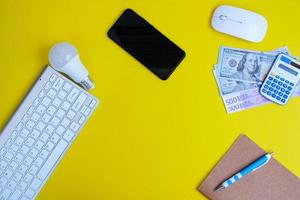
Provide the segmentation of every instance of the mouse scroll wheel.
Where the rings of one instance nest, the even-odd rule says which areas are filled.
[[[223,21],[227,20],[228,17],[225,15],[220,15],[219,18],[221,20],[225,20]]]

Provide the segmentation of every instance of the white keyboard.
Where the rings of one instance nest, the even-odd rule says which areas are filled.
[[[98,100],[93,96],[50,67],[46,67],[44,71],[2,132],[0,136],[0,200],[13,199],[34,199],[70,146],[98,104]]]

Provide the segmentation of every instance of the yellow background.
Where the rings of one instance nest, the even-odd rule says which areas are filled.
[[[276,152],[276,158],[299,177],[300,173],[300,126],[300,98],[295,98],[283,107],[271,104],[230,115],[226,113],[212,73],[213,66],[217,61],[218,50],[220,45],[269,51],[287,44],[294,55],[300,56],[299,1],[293,0],[266,0],[262,1],[236,0],[185,0],[100,0],[46,0],[1,0],[0,5],[0,85],[1,89],[0,108],[0,127],[3,127],[48,62],[48,50],[55,42],[66,41],[72,43],[78,48],[82,61],[87,67],[97,86],[93,92],[102,102],[44,187],[37,199],[61,199],[142,200],[200,200],[206,198],[195,189],[242,131],[264,148]],[[168,81],[160,80],[108,38],[106,33],[125,8],[132,8],[187,52],[186,57]],[[235,5],[261,13],[268,19],[269,27],[265,40],[257,44],[241,40],[215,32],[210,26],[211,14],[216,7],[223,4]]]

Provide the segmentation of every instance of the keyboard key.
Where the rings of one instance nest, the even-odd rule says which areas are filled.
[[[50,102],[51,104],[51,99],[47,98],[49,97],[44,97],[42,101],[42,104],[45,106],[49,106]]]
[[[88,116],[90,114],[91,110],[90,108],[87,108],[84,113],[85,116]],[[271,89],[271,88],[270,87],[270,89]]]
[[[274,87],[277,85],[274,83],[272,83],[271,86]]]
[[[34,158],[35,158],[38,153],[39,152],[35,149],[32,149],[29,153],[30,156]]]
[[[41,150],[44,145],[44,143],[40,140],[36,142],[34,146],[37,150]]]
[[[57,92],[54,90],[52,89],[51,88],[47,94],[52,100],[55,96]]]
[[[44,149],[43,149],[41,153],[40,152],[40,157],[44,159],[44,160],[48,157],[49,153],[49,152]]]
[[[97,101],[96,100],[92,100],[89,106],[93,108],[97,103]],[[267,89],[267,88],[266,87],[266,89]]]
[[[15,152],[18,151],[19,147],[14,144],[10,147],[11,149],[12,150]]]
[[[15,139],[15,144],[19,146],[21,146],[23,143],[24,141],[25,140],[20,137],[17,137],[16,141]]]
[[[47,109],[47,113],[51,115],[53,115],[55,113],[56,109],[55,107],[51,106]]]
[[[12,178],[15,182],[19,182],[21,179],[23,175],[20,173],[18,172],[14,174]]]
[[[51,135],[55,128],[53,126],[49,125],[48,125],[45,130],[47,133]]]
[[[0,162],[0,169],[4,170],[7,166],[8,164],[6,161],[2,160]]]
[[[68,92],[71,90],[72,86],[72,85],[67,82],[66,82],[63,87],[64,90]]]
[[[23,129],[22,130],[20,134],[21,136],[25,138],[29,135],[29,131],[25,128]]]
[[[269,95],[273,94],[269,91],[267,93],[267,95],[271,96]]]
[[[71,102],[71,103],[75,100],[79,93],[79,90],[75,88],[73,88],[73,89],[70,93],[67,98],[67,100]]]
[[[64,118],[61,124],[63,125],[61,126],[68,127],[68,125],[69,125],[71,121],[66,118]]]
[[[33,106],[31,106],[28,110],[27,112],[30,116],[32,114],[34,110]]]
[[[30,147],[33,145],[34,141],[34,139],[30,137],[26,140],[25,144]]]
[[[60,99],[56,98],[55,98],[53,102],[53,104],[55,107],[59,107],[61,105],[62,101]]]
[[[13,159],[12,158],[15,156],[11,153],[7,152],[4,157],[5,159],[9,161]]]
[[[83,124],[84,120],[85,122],[85,117],[83,115],[79,120],[78,122],[79,124]],[[265,89],[265,91],[266,91],[266,90]]]
[[[9,148],[13,142],[12,139],[8,139],[5,144],[5,147]]]
[[[76,100],[72,107],[73,110],[78,111],[79,111],[79,110],[83,104],[87,97],[87,95],[83,93],[82,92]]]
[[[272,80],[271,81],[274,79],[272,78],[274,77],[270,76],[269,75],[268,80]]]
[[[47,149],[45,150],[51,151],[52,151],[52,150],[54,146],[55,145],[51,142],[48,142],[45,147]]]
[[[71,104],[65,101],[64,103],[63,101],[62,108],[63,109],[66,111],[70,108]]]
[[[74,131],[74,132],[78,131],[78,130],[80,127],[80,125],[74,122],[70,125],[70,129]]]
[[[11,170],[6,170],[3,175],[4,175],[4,176],[6,179],[10,179],[11,175],[12,177],[13,171]]]
[[[0,186],[3,187],[5,187],[3,186],[7,183],[8,179],[2,176],[1,178],[0,176]]]
[[[67,117],[72,120],[75,116],[75,111],[74,113],[71,109],[67,114]]]
[[[56,131],[56,132],[58,135],[62,135],[65,131],[65,130],[66,129],[61,126],[59,126]]]
[[[69,142],[71,141],[74,136],[74,133],[72,131],[68,130],[67,130],[63,138]]]
[[[8,198],[12,192],[12,191],[8,189],[4,189],[2,193],[0,195],[0,200],[6,200],[7,199],[8,200]]]
[[[34,129],[31,134],[31,136],[33,139],[37,139],[39,137],[40,133],[40,132],[35,129]]]
[[[284,84],[280,81],[281,82],[278,82],[279,87],[280,86]]]
[[[287,88],[287,85],[285,84],[283,84],[283,88]]]
[[[292,90],[292,87],[288,86],[287,88],[288,90]]]
[[[29,151],[30,150],[28,146],[24,145],[23,145],[20,150],[20,154],[21,153],[24,155],[26,155]]]
[[[274,94],[270,95],[274,98],[276,97],[276,94]]]
[[[32,183],[31,182],[33,178],[33,176],[31,174],[27,173],[24,177],[24,181],[28,183]]]
[[[280,86],[276,86],[276,89],[279,90],[280,90],[281,87]]]
[[[288,96],[291,92],[287,90],[286,92],[285,90],[285,92]]]
[[[283,92],[286,90],[283,88],[281,88],[280,91]]]
[[[25,193],[26,196],[30,198],[33,198],[35,194],[35,191],[29,188]]]
[[[286,101],[283,97],[281,100],[282,103],[285,103]]]
[[[60,137],[56,134],[55,134],[53,135],[52,135],[50,139],[52,141],[50,142],[57,143]]]
[[[283,99],[284,97],[285,99],[289,97],[287,95],[283,95]]]
[[[44,133],[43,133],[40,138],[41,141],[46,142],[48,140],[49,136],[48,134]]]
[[[59,77],[60,78],[57,78],[53,85],[53,88],[57,90],[61,88],[64,82],[64,80],[63,79]]]
[[[52,74],[49,80],[50,80],[51,84],[52,83],[56,80],[57,76],[56,74]]]
[[[42,183],[39,179],[35,178],[31,184],[30,187],[35,190],[37,190],[40,186]]]
[[[281,100],[281,97],[279,96],[276,97],[277,100]]]
[[[38,171],[39,170],[38,167],[34,166],[35,165],[32,165],[29,170],[29,173],[33,175],[35,175]]]
[[[52,86],[50,82],[47,82],[44,87],[45,90],[49,90],[51,87]]]
[[[55,117],[51,120],[51,124],[55,126],[57,126],[58,125],[60,121],[59,118]]]
[[[64,99],[67,95],[67,93],[65,91],[61,90],[60,92],[59,90],[58,96],[59,98]]]
[[[262,92],[265,93],[268,91],[266,89],[262,89]]]
[[[24,163],[28,166],[30,166],[32,164],[33,160],[31,157],[26,157],[24,161]]]
[[[23,128],[23,123],[22,124],[21,122],[17,125],[16,130],[19,131]]]
[[[47,177],[50,172],[52,168],[60,157],[68,145],[68,143],[63,140],[60,140],[60,141],[57,145],[54,150],[51,154],[46,162],[41,169],[37,175],[38,178],[42,180],[43,180]]]
[[[17,184],[15,181],[10,181],[7,185],[7,186],[10,190],[14,190]]]
[[[276,79],[274,79],[273,82],[276,83],[279,81]]]
[[[57,117],[61,119],[62,119],[65,113],[66,112],[61,109],[59,109],[56,114]]]
[[[280,81],[284,81],[285,79],[281,77],[280,80]]]
[[[13,163],[12,161],[9,167],[12,171],[15,171],[17,169],[18,165],[14,160]]]
[[[87,107],[85,106],[82,107],[80,112],[83,113],[86,111]],[[269,86],[265,85],[266,86],[269,88]],[[267,89],[267,88],[266,87],[266,89]]]
[[[21,163],[24,158],[24,155],[23,155],[19,153],[15,156],[14,160],[18,163]]]
[[[271,85],[271,81],[268,80],[266,83],[267,85]]]
[[[18,188],[22,191],[24,191],[26,188],[28,184],[26,182],[22,181],[17,187]],[[25,179],[27,175],[25,175],[24,179]]]
[[[40,102],[40,99],[38,98],[36,98],[33,103],[33,106],[38,106]],[[30,114],[32,113],[27,113]],[[32,109],[32,111],[33,111],[33,110]]]
[[[29,118],[29,116],[28,115],[24,115],[23,119],[22,117],[22,121],[25,125],[26,123]]]
[[[14,192],[10,198],[12,200],[18,200],[20,197],[22,193],[20,190],[18,190],[14,191]]]
[[[33,163],[35,166],[40,167],[42,166],[44,160],[42,158],[38,157]]]
[[[36,124],[32,121],[28,121],[26,125],[26,126],[29,130],[33,130],[32,129],[35,125]]]
[[[50,121],[51,117],[50,115],[46,114],[44,114],[42,118],[43,122],[48,123]]]
[[[40,114],[43,114],[45,112],[46,108],[45,106],[41,105],[40,104],[37,108],[37,112]]]
[[[290,83],[292,82],[288,83],[291,85],[289,86],[294,86],[294,83]]]

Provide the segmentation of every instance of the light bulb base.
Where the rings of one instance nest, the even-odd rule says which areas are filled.
[[[80,82],[80,83],[83,87],[83,88],[87,90],[91,90],[95,88],[95,84],[94,83],[88,75],[87,77]]]

